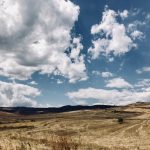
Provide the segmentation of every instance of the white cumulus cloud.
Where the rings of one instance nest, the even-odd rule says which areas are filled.
[[[101,75],[103,78],[107,78],[115,76],[110,72],[102,72]]]
[[[103,78],[107,78],[115,76],[114,75],[114,74],[108,71],[104,72],[100,72],[100,71],[93,70],[92,73],[92,74],[103,77]]]
[[[119,14],[123,20],[124,19],[127,18],[129,13],[127,10],[123,10],[125,11],[119,13]]]
[[[126,81],[122,78],[118,77],[120,78],[114,78],[110,80],[107,81],[106,87],[113,88],[132,88],[132,85]]]
[[[38,85],[39,84],[35,81],[32,81],[28,84],[34,85]]]
[[[30,106],[35,107],[39,106],[38,105],[36,101],[35,102],[34,97],[38,96],[39,94],[40,96],[40,91],[36,88],[34,88],[30,86],[22,84],[16,83],[9,83],[0,81],[0,106],[5,107],[21,106],[25,106],[30,107]]]
[[[138,69],[135,71],[139,74],[145,73],[147,73],[145,72],[150,73],[150,67],[144,67],[140,69]]]
[[[70,82],[75,82],[78,80],[87,80],[86,69],[84,62],[84,56],[80,53],[83,48],[80,37],[73,37],[71,31],[75,23],[78,19],[79,11],[79,7],[71,2],[70,0],[67,1],[63,0],[20,0],[4,0],[3,4],[1,4],[0,15],[0,75],[15,79],[24,80],[29,79],[34,72],[38,71],[42,74],[51,74],[57,72],[61,75],[69,79]]]
[[[120,105],[125,105],[130,103],[139,102],[137,101],[147,102],[149,101],[150,93],[149,91],[142,91],[136,92],[138,91],[124,90],[113,90],[99,89],[88,87],[90,88],[80,89],[78,91],[72,92],[68,92],[67,95],[70,99],[74,100],[74,102],[78,104],[81,101],[85,103],[88,99],[92,99],[97,100],[97,103],[102,104]],[[93,103],[95,103],[94,100]]]
[[[95,38],[97,39],[92,40],[93,45],[88,49],[89,53],[91,54],[93,59],[97,59],[100,55],[103,55],[108,56],[112,54],[115,56],[118,56],[126,53],[132,49],[137,47],[137,44],[133,41],[137,38],[142,37],[142,32],[138,31],[132,33],[133,40],[127,33],[127,28],[124,24],[119,22],[118,19],[118,17],[122,18],[123,20],[128,17],[129,12],[126,10],[125,10],[122,12],[116,12],[113,10],[106,8],[102,16],[102,21],[98,24],[93,25],[91,29],[91,34],[97,37]]]
[[[135,40],[136,39],[140,39],[144,38],[144,36],[142,32],[137,30],[136,30],[131,33],[131,37]]]

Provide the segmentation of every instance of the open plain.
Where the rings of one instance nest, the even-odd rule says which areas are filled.
[[[4,111],[0,111],[0,149],[5,150],[150,150],[150,103],[137,103],[126,106],[109,108],[105,109],[99,109],[83,110],[73,111],[58,113],[49,113],[29,115],[23,115],[16,113],[12,113]],[[123,119],[120,121],[119,119]]]

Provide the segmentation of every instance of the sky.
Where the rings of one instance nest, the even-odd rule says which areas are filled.
[[[0,106],[7,107],[15,106],[38,107],[56,107],[64,105],[94,105],[98,104],[113,105],[124,105],[137,102],[150,102],[150,10],[150,1],[134,0],[74,0],[0,0]]]

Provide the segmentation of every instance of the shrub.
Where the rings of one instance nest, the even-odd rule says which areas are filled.
[[[35,122],[35,120],[33,119],[29,120],[32,122]]]
[[[118,123],[122,124],[124,121],[125,120],[121,117],[118,117],[117,120]]]

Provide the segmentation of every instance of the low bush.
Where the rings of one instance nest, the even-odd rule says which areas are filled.
[[[118,117],[117,120],[118,123],[121,124],[125,121],[124,120],[122,117]]]

